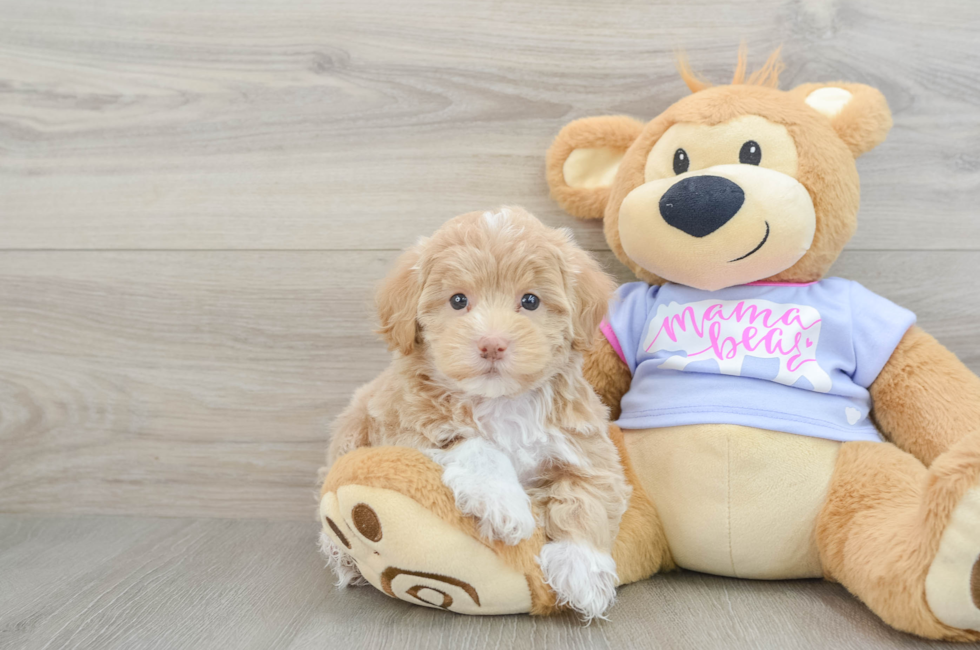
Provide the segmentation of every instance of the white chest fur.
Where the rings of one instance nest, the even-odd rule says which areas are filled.
[[[554,462],[574,466],[581,466],[582,460],[575,447],[561,430],[549,423],[554,398],[548,386],[513,398],[505,397],[484,400],[474,405],[473,411],[479,435],[510,459],[522,484],[533,482],[543,464]]]

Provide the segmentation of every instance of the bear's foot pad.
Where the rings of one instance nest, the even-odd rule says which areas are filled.
[[[493,550],[439,517],[410,498],[394,490],[358,485],[343,485],[334,492],[326,492],[321,499],[320,512],[323,533],[354,560],[364,579],[387,595],[415,604],[466,614],[483,615],[525,613],[531,610],[531,593],[525,576],[504,563]]]
[[[940,542],[939,550],[929,569],[926,580],[926,595],[928,604],[934,615],[944,624],[961,629],[980,630],[980,485],[967,491],[954,509]]]

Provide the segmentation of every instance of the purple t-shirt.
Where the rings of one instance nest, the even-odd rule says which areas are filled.
[[[633,374],[631,387],[621,401],[622,414],[617,424],[626,430],[709,423],[736,424],[841,441],[882,440],[868,417],[871,406],[869,388],[915,319],[915,314],[875,294],[858,283],[837,277],[808,284],[753,283],[710,292],[670,283],[655,287],[639,281],[620,286],[601,329]]]

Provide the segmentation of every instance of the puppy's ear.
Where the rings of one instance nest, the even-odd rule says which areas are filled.
[[[412,353],[418,340],[419,333],[417,319],[418,308],[423,285],[423,281],[418,266],[421,259],[422,242],[401,255],[378,289],[376,296],[376,305],[380,321],[380,326],[377,331],[387,343],[389,350],[397,350],[405,356]]]
[[[601,322],[606,315],[609,301],[612,296],[616,286],[613,278],[604,271],[597,260],[591,254],[570,243],[563,252],[563,271],[571,308],[571,316],[573,328],[573,350],[582,351],[590,349],[593,344]]]
[[[880,91],[867,85],[851,83],[810,83],[796,87],[790,93],[829,119],[834,130],[850,149],[855,158],[869,151],[883,142],[892,126],[892,118],[886,99]]]
[[[567,213],[585,219],[601,218],[608,200],[610,188],[626,151],[643,129],[643,123],[626,116],[601,116],[581,119],[571,122],[561,130],[546,155],[547,179],[552,196]]]

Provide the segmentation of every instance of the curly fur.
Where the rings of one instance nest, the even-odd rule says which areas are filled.
[[[333,543],[325,532],[321,530],[319,538],[319,547],[327,562],[327,566],[334,574],[336,578],[335,586],[342,588],[349,586],[362,586],[370,584],[363,577],[353,559]]]
[[[462,513],[476,518],[481,536],[491,540],[500,540],[509,545],[515,545],[533,535],[536,525],[529,498],[524,489],[509,458],[483,438],[471,438],[455,445],[449,450],[430,450],[427,454],[444,468],[442,480],[453,492],[456,505]]]
[[[608,437],[608,412],[582,375],[583,352],[592,346],[614,284],[592,257],[574,245],[567,232],[545,228],[536,218],[517,208],[505,208],[498,212],[467,214],[457,218],[404,254],[378,292],[379,331],[395,352],[391,367],[358,392],[334,425],[328,463],[359,446],[399,445],[424,450],[444,466],[444,478],[461,510],[478,518],[485,537],[515,543],[533,533],[516,497],[496,498],[488,492],[490,476],[476,483],[467,479],[477,470],[505,461],[512,466],[517,488],[525,492],[549,539],[574,539],[608,556],[631,493],[616,448]],[[480,356],[478,343],[489,331],[508,342],[504,358],[491,363]],[[528,314],[518,306],[522,293],[539,295],[542,306]],[[448,299],[456,293],[465,293],[470,301],[465,311],[451,309]],[[499,482],[506,472],[497,472],[493,478]]]
[[[572,541],[565,540],[546,544],[542,549],[538,559],[547,583],[559,596],[558,605],[570,607],[581,614],[586,621],[590,622],[595,618],[605,618],[604,613],[614,603],[617,579],[615,562],[608,554],[599,553],[588,545]]]

